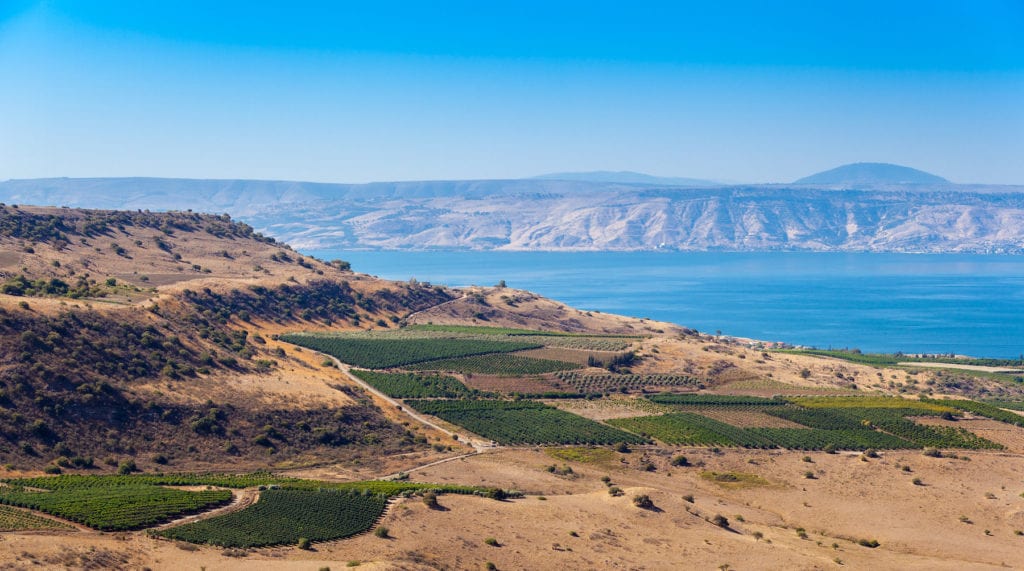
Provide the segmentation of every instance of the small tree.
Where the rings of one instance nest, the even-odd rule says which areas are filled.
[[[724,528],[729,528],[729,520],[724,516],[720,514],[716,514],[711,520],[711,523],[719,527]]]
[[[123,475],[131,474],[132,472],[139,471],[134,461],[135,460],[128,459],[121,462],[118,467],[118,474]]]
[[[311,542],[308,538],[302,537],[298,539],[297,548],[304,550],[311,550]]]
[[[637,507],[644,509],[651,509],[655,507],[653,502],[650,497],[646,494],[640,494],[633,497],[633,504]]]
[[[686,456],[682,455],[678,455],[673,457],[671,461],[671,465],[675,467],[684,467],[691,466]]]

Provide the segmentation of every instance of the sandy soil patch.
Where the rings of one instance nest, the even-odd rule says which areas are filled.
[[[600,421],[618,418],[627,418],[641,416],[646,416],[671,412],[672,408],[660,405],[640,398],[620,397],[613,397],[609,399],[590,400],[580,399],[550,399],[543,402],[561,409],[594,420]]]

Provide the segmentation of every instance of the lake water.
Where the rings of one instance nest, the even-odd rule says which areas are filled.
[[[611,253],[411,251],[311,251],[305,252],[323,259],[348,259],[356,271],[399,280],[411,278],[445,285],[493,285],[504,278],[510,287],[530,290],[579,308],[663,320],[709,332],[828,348],[856,347],[866,351],[948,353],[1014,358],[1024,352],[1024,256],[812,253],[780,252],[766,253]]]

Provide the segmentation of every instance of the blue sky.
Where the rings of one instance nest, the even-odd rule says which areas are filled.
[[[344,181],[517,177],[568,170],[629,170],[723,180],[782,182],[851,161],[886,161],[921,168],[960,182],[1024,183],[1024,1],[823,2],[360,2],[157,2],[0,0],[0,179],[60,176],[153,176]]]

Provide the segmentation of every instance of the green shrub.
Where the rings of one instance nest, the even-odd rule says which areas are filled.
[[[654,508],[654,504],[650,497],[646,494],[640,494],[633,497],[632,501],[635,506],[644,509],[650,509]]]

